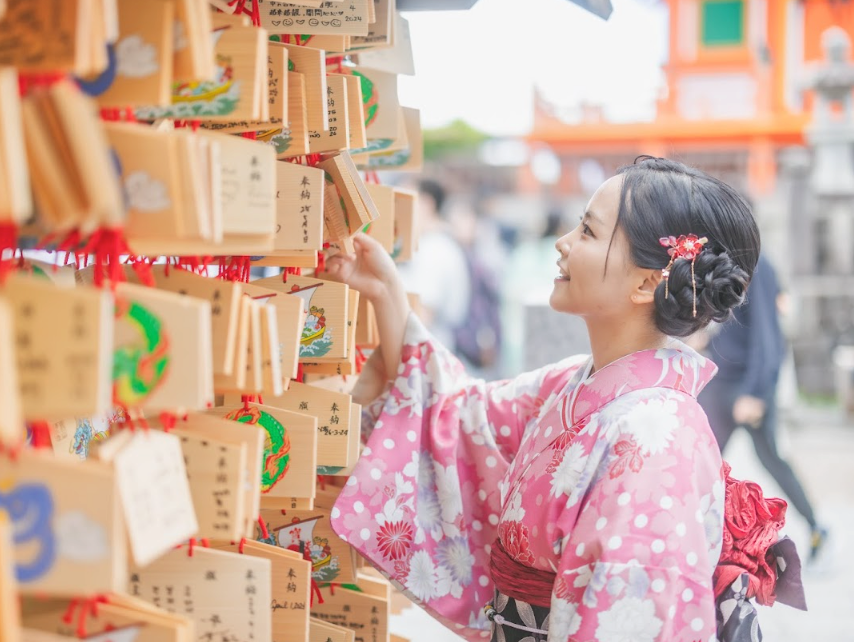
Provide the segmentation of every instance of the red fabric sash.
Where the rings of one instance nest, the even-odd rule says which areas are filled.
[[[539,570],[521,563],[510,556],[503,547],[499,539],[496,539],[491,548],[489,567],[492,578],[498,591],[507,596],[540,607],[551,608],[551,595],[557,575],[550,571]]]

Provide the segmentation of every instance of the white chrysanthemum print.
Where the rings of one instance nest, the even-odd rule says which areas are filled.
[[[453,522],[461,515],[463,506],[461,493],[460,482],[456,465],[452,465],[445,467],[437,463],[434,464],[435,476],[435,481],[440,504],[442,508],[442,519],[446,522]]]
[[[549,617],[548,636],[548,642],[565,642],[569,636],[575,634],[579,630],[581,623],[581,617],[575,617],[579,604],[556,597],[553,597],[551,601],[551,609]]]
[[[427,552],[423,550],[419,550],[414,553],[410,561],[410,567],[405,584],[407,589],[418,599],[424,601],[434,598],[437,594],[438,582],[437,571],[432,559]]]
[[[502,517],[502,521],[513,521],[523,523],[526,513],[526,512],[522,504],[522,494],[517,487],[511,497]]]
[[[551,484],[551,496],[558,497],[565,495],[569,496],[576,485],[584,470],[587,460],[584,450],[584,446],[578,442],[573,442],[565,451],[560,464],[552,475]]]
[[[437,548],[436,557],[440,566],[447,568],[453,581],[463,586],[470,584],[472,579],[472,570],[476,561],[470,550],[468,540],[463,537],[455,538],[447,538],[438,544]]]
[[[625,431],[634,436],[637,443],[644,455],[654,455],[665,451],[674,437],[674,432],[679,428],[679,419],[677,415],[679,408],[677,400],[669,396],[662,398],[654,398],[640,402],[624,416]]]
[[[655,603],[651,600],[643,600],[638,598],[628,597],[617,601],[606,611],[600,612],[598,616],[598,626],[596,632],[596,639],[600,642],[654,642],[663,625],[663,621],[655,616]]]
[[[417,500],[417,508],[415,516],[416,533],[415,542],[419,544],[423,543],[427,533],[436,541],[440,541],[443,535],[441,512],[441,506],[438,496],[430,489],[423,489],[419,488]]]

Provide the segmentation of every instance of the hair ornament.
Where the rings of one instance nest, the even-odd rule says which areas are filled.
[[[689,260],[691,264],[691,278],[693,293],[693,318],[697,316],[697,307],[696,285],[694,275],[694,266],[696,258],[704,249],[708,241],[707,237],[698,238],[695,234],[664,237],[659,239],[660,244],[667,249],[670,261],[662,271],[662,276],[665,283],[665,298],[669,298],[669,275],[676,260]]]

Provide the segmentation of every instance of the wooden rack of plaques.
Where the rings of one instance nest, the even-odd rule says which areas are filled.
[[[268,0],[7,0],[0,3],[0,642],[87,640],[154,642],[340,642],[401,640],[390,633],[392,586],[330,530],[329,511],[360,454],[360,408],[349,395],[365,356],[379,344],[371,305],[346,286],[323,278],[322,265],[331,254],[352,251],[352,235],[363,231],[375,237],[398,262],[410,259],[418,241],[414,192],[379,184],[376,171],[419,171],[423,159],[419,112],[398,104],[397,75],[414,75],[408,27],[391,0],[273,2]]]

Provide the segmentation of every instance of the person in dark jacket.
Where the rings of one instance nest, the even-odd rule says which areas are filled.
[[[795,508],[807,521],[812,531],[811,559],[815,559],[827,539],[827,531],[817,524],[813,508],[791,466],[779,454],[776,441],[777,418],[776,391],[779,374],[786,352],[786,342],[779,322],[777,302],[780,290],[775,271],[766,257],[761,256],[748,289],[746,301],[709,341],[707,352],[720,371],[698,398],[705,411],[722,453],[737,427],[745,427],[752,438],[758,459],[782,489]]]

